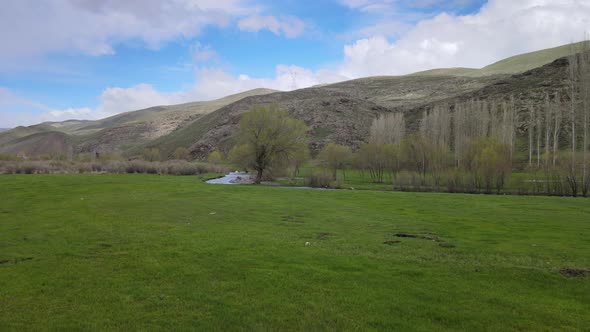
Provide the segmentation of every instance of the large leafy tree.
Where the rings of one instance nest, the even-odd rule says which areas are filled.
[[[245,168],[253,169],[256,173],[255,183],[261,183],[264,173],[276,168],[285,167],[306,149],[308,144],[307,135],[308,128],[303,121],[290,117],[287,112],[281,110],[275,105],[269,106],[257,106],[243,116],[240,123],[240,144],[236,146],[230,154],[234,162]]]

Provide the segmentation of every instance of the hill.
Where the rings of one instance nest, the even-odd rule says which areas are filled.
[[[170,153],[172,146],[193,141],[188,150],[196,157],[203,157],[213,149],[228,150],[236,141],[240,117],[255,105],[276,104],[288,111],[291,115],[304,121],[310,126],[311,132],[310,138],[312,151],[316,151],[330,141],[356,148],[366,141],[371,123],[378,115],[393,112],[405,112],[408,130],[417,130],[424,110],[430,109],[439,104],[451,104],[472,99],[506,100],[514,96],[518,108],[524,111],[528,106],[542,104],[546,94],[552,94],[563,89],[567,63],[567,59],[560,59],[542,67],[520,74],[510,76],[502,75],[475,77],[434,76],[374,77],[289,92],[283,92],[247,98],[226,106],[203,117],[189,126],[152,142],[148,145]],[[172,137],[182,136],[182,140],[168,140]]]
[[[580,52],[588,42],[580,42],[578,43],[570,44],[518,55],[510,57],[489,65],[480,69],[470,68],[443,68],[428,70],[408,75],[410,76],[459,76],[478,77],[496,75],[516,74],[525,72],[542,66],[550,63],[557,59]]]
[[[0,147],[0,154],[16,154],[23,153],[28,156],[55,155],[66,155],[71,145],[69,136],[64,133],[55,131],[51,132],[42,132],[33,134],[18,138],[12,141],[10,145]]]
[[[497,77],[489,78],[439,77],[428,78],[422,77],[372,77],[323,86],[245,98],[222,108],[201,118],[190,125],[150,143],[146,147],[155,147],[169,155],[175,146],[187,146],[194,156],[203,157],[212,149],[228,150],[235,142],[240,116],[256,105],[276,104],[287,111],[293,116],[306,122],[311,130],[311,150],[317,150],[330,141],[357,147],[366,140],[372,120],[379,115],[401,109],[409,109],[428,102],[432,102],[476,90],[499,80]]]
[[[193,121],[201,116],[245,97],[274,92],[274,90],[266,89],[256,89],[210,101],[194,102],[179,105],[150,107],[146,109],[122,113],[101,120],[91,121],[70,120],[61,122],[47,122],[27,127],[19,127],[0,133],[0,151],[8,152],[15,151],[26,146],[16,140],[27,136],[42,133],[62,133],[69,137],[68,143],[73,145],[74,153],[99,151],[106,152],[121,152],[130,147],[139,145],[167,134]],[[68,149],[67,144],[63,148]]]
[[[15,151],[28,145],[19,140],[30,135],[60,132],[67,136],[66,145],[70,143],[75,153],[99,151],[104,153],[117,152],[131,157],[139,154],[146,148],[159,148],[168,158],[177,147],[187,147],[195,157],[202,158],[212,149],[228,150],[236,140],[238,124],[242,114],[259,104],[277,104],[294,116],[305,121],[311,127],[311,146],[314,151],[331,141],[356,147],[366,140],[371,121],[380,114],[392,112],[405,112],[409,128],[416,129],[423,110],[441,103],[452,103],[457,100],[516,97],[522,108],[525,102],[540,103],[544,95],[562,89],[567,61],[554,61],[582,47],[580,43],[520,55],[497,62],[481,69],[459,68],[437,69],[404,76],[391,76],[371,77],[287,92],[264,89],[253,90],[212,101],[198,102],[168,106],[159,106],[120,114],[96,121],[79,121],[73,120],[56,123],[45,123],[28,127],[20,127],[0,133],[0,151]],[[52,139],[58,138],[52,133]]]

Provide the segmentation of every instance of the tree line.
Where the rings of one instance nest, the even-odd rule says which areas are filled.
[[[369,140],[355,151],[349,147],[332,143],[328,144],[316,155],[315,163],[328,170],[330,180],[337,182],[339,170],[345,179],[347,169],[359,169],[371,182],[382,183],[390,180],[395,189],[502,193],[513,171],[523,174],[517,193],[533,193],[587,196],[590,188],[590,163],[588,134],[590,123],[590,52],[586,51],[570,56],[567,71],[567,89],[548,92],[535,102],[522,96],[511,96],[500,98],[476,99],[436,105],[423,111],[416,130],[409,130],[404,113],[400,112],[381,115],[372,122]],[[265,176],[287,169],[290,177],[296,177],[300,168],[310,157],[306,137],[307,128],[303,122],[292,118],[275,106],[258,108],[246,114],[241,121],[241,142],[228,153],[231,160],[256,172],[256,183],[260,182]]]

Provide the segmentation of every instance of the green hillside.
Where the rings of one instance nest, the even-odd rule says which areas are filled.
[[[470,68],[441,68],[429,70],[408,75],[410,76],[459,76],[478,77],[495,75],[518,74],[545,65],[559,58],[568,56],[579,52],[588,47],[590,42],[581,42],[518,55],[504,59],[480,69]]]
[[[190,123],[202,115],[210,113],[220,108],[249,96],[261,95],[276,92],[270,89],[255,89],[210,101],[194,102],[183,104],[167,106],[158,106],[136,111],[126,112],[100,120],[90,121],[71,120],[60,122],[47,122],[27,127],[19,127],[0,133],[0,152],[8,153],[28,151],[30,155],[33,151],[41,151],[37,148],[33,148],[33,144],[25,144],[16,140],[35,134],[59,132],[69,136],[75,147],[75,152],[90,152],[94,151],[117,152],[146,143],[149,141],[170,133]],[[56,135],[52,134],[50,142],[55,142]],[[27,142],[36,142],[38,136],[32,138]],[[53,147],[51,153],[55,153]]]
[[[477,73],[478,76],[504,74],[511,74],[524,72],[541,66],[549,63],[559,58],[581,52],[588,43],[589,42],[581,42],[575,44],[567,45],[524,54],[511,57],[500,61],[480,69]]]

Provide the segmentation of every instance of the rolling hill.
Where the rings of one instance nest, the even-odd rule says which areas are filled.
[[[418,72],[409,76],[457,76],[478,77],[496,75],[502,75],[523,73],[532,69],[537,68],[550,63],[557,59],[582,51],[590,42],[581,42],[518,55],[510,57],[489,65],[480,69],[472,68],[441,68]]]
[[[122,152],[131,147],[139,145],[167,134],[186,124],[190,123],[203,115],[248,96],[271,93],[275,91],[268,89],[255,89],[241,93],[210,101],[197,102],[168,106],[158,106],[140,110],[123,113],[99,120],[91,121],[70,120],[61,122],[47,122],[27,127],[19,127],[0,133],[0,153],[11,154],[22,152],[32,156],[46,153],[34,146],[38,136],[31,137],[31,140],[23,140],[26,136],[44,134],[51,134],[47,137],[55,138],[55,133],[61,133],[68,137],[67,143],[55,145],[64,149],[60,152],[64,155],[71,146],[75,153],[99,151],[106,152]],[[60,153],[53,148],[49,153]]]
[[[364,78],[288,92],[260,89],[253,90],[212,101],[198,102],[168,106],[159,106],[120,114],[96,121],[80,121],[74,120],[16,128],[0,133],[0,154],[24,152],[33,155],[65,152],[83,153],[87,152],[118,153],[131,157],[139,154],[146,148],[157,148],[169,158],[177,147],[187,147],[196,158],[202,158],[213,149],[227,150],[235,143],[238,124],[242,114],[249,111],[254,105],[277,104],[292,115],[305,121],[311,128],[311,147],[314,151],[331,141],[356,147],[366,140],[371,122],[377,115],[392,112],[405,112],[410,129],[415,128],[422,111],[439,103],[451,103],[457,100],[517,97],[517,101],[531,100],[540,103],[545,93],[562,89],[567,60],[562,58],[581,48],[583,44],[574,44],[515,56],[479,69],[461,68],[436,69],[404,76],[385,76]]]

